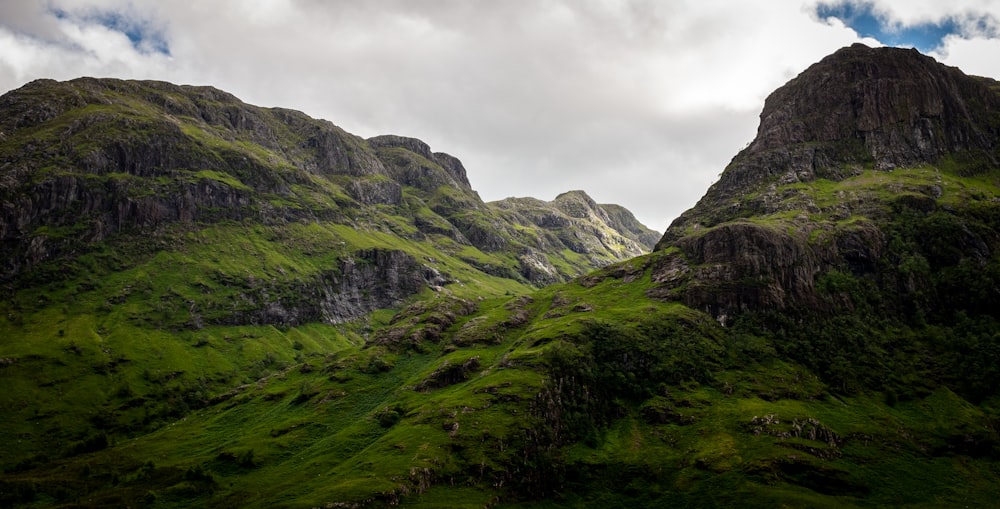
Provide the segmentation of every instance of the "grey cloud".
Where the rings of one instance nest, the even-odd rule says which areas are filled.
[[[60,36],[56,18],[47,6],[47,2],[4,1],[0,3],[0,26],[6,27],[15,33],[22,35],[47,41],[57,41]]]

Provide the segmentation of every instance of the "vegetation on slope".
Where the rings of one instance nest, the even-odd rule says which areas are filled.
[[[620,218],[605,224],[598,215],[569,222],[587,225],[607,241],[571,251],[543,227],[522,220],[517,211],[484,204],[469,186],[462,163],[447,154],[433,153],[419,140],[386,135],[367,141],[294,111],[255,108],[211,87],[179,87],[167,83],[82,79],[64,83],[40,80],[0,98],[3,115],[0,143],[0,235],[4,262],[0,362],[5,388],[0,403],[5,412],[0,466],[6,473],[0,494],[3,504],[29,502],[41,505],[66,502],[108,485],[103,481],[37,478],[32,473],[149,437],[277,378],[309,374],[313,366],[339,354],[372,376],[394,365],[382,349],[360,350],[404,303],[448,297],[470,302],[526,293],[538,284],[565,279],[648,248],[648,230]],[[100,460],[94,463],[95,479],[112,480],[116,494],[98,505],[143,498],[117,488],[134,456],[115,453],[106,473],[96,474]],[[165,477],[203,489],[210,475],[193,463]],[[144,477],[154,478],[153,461],[142,460]],[[243,466],[257,462],[243,455]]]
[[[987,504],[996,494],[996,397],[975,400],[953,379],[925,373],[913,391],[902,395],[897,386],[845,388],[835,374],[809,365],[814,355],[793,350],[818,344],[822,331],[760,329],[751,314],[725,328],[708,314],[650,296],[654,267],[671,253],[656,253],[527,296],[478,300],[443,294],[368,323],[372,331],[312,325],[265,333],[254,327],[220,328],[237,345],[297,338],[300,346],[272,345],[268,351],[294,354],[272,359],[274,369],[251,372],[191,401],[189,413],[129,434],[84,438],[63,454],[9,469],[3,478],[6,500],[42,506],[75,503],[92,506],[134,504],[151,506],[304,507],[328,505],[518,506],[523,507],[594,506],[607,503],[654,507],[669,503],[690,506],[740,505],[843,506]],[[848,336],[865,315],[843,314],[830,337],[853,337],[857,347],[879,350],[890,332],[901,338],[921,338],[937,326],[864,326],[877,334]],[[909,350],[871,370],[857,363],[858,373],[909,373],[912,366],[926,362],[955,374],[951,348],[936,354],[916,339]],[[191,348],[186,363],[217,346],[211,334],[206,345]],[[123,416],[132,410],[124,400],[101,414]],[[137,397],[150,388],[139,382],[131,387]],[[137,358],[116,368],[122,378]],[[259,337],[233,337],[235,331],[257,332]],[[44,415],[33,422],[52,424]]]

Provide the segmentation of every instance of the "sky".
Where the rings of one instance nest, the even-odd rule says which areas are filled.
[[[662,232],[674,217],[694,205],[737,153],[753,139],[765,97],[823,56],[851,43],[912,47],[971,74],[1000,78],[1000,0],[815,1],[811,0],[196,0],[0,0],[0,93],[40,78],[64,80],[84,76],[150,79],[221,88],[254,105],[288,107],[331,122],[363,138],[390,133],[422,139],[435,151],[450,153],[464,162],[472,185],[486,201],[524,195],[549,200],[565,191],[582,189],[600,203],[622,204],[647,226]]]

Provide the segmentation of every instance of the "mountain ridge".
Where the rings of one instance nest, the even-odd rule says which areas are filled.
[[[472,189],[461,161],[445,153],[433,153],[421,140],[392,135],[361,139],[328,122],[312,119],[300,112],[278,108],[264,109],[246,105],[230,94],[208,87],[177,86],[163,82],[136,82],[82,78],[71,82],[37,81],[0,97],[0,107],[10,112],[0,124],[4,137],[2,191],[5,203],[0,221],[0,238],[4,238],[5,278],[57,252],[46,244],[88,244],[125,228],[154,228],[175,222],[234,220],[253,216],[274,224],[311,219],[351,222],[356,213],[342,211],[382,205],[406,208],[430,206],[429,213],[415,215],[417,232],[448,235],[457,242],[492,251],[540,249],[535,238],[488,216],[497,214]],[[592,227],[610,242],[589,244],[598,250],[572,260],[553,252],[562,269],[548,264],[545,281],[564,280],[586,269],[649,250],[648,231],[634,220],[621,232],[604,223]],[[42,225],[78,231],[58,239],[33,233]],[[548,235],[549,245],[559,245],[558,238]],[[413,188],[412,198],[403,190]],[[644,233],[645,246],[637,240]]]

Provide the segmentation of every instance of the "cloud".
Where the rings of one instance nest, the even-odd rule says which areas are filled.
[[[936,58],[949,64],[958,67],[968,74],[990,77],[1000,80],[1000,59],[995,57],[1000,54],[1000,42],[997,38],[975,37],[968,39],[954,34],[945,38],[942,47],[930,54]]]
[[[132,17],[135,13],[125,8],[118,9],[110,2],[106,8],[99,4],[69,2],[64,6],[51,5],[41,2],[28,2],[14,1],[0,4],[0,82],[0,89],[6,90],[38,78],[70,79],[84,75],[111,76],[127,78],[140,78],[160,76],[168,72],[170,58],[165,41],[153,27],[139,18]]]
[[[69,21],[73,26],[81,27],[89,25],[94,25],[105,28],[111,33],[124,35],[129,41],[134,49],[144,54],[157,53],[169,56],[169,46],[162,33],[147,20],[137,19],[125,13],[92,9],[77,13],[56,9],[51,12],[57,19]]]
[[[291,107],[333,122],[361,136],[391,133],[417,137],[464,160],[473,185],[485,199],[530,195],[547,200],[569,189],[583,189],[601,202],[623,204],[649,226],[662,230],[673,217],[694,204],[738,150],[753,138],[764,97],[815,61],[852,42],[881,43],[873,38],[862,39],[847,23],[820,18],[816,1],[785,0],[750,2],[711,0],[696,2],[573,0],[478,0],[329,2],[320,0],[221,0],[210,2],[123,0],[6,0],[0,4],[0,90],[11,89],[37,77],[65,79],[86,75],[144,78],[218,86],[255,105]],[[968,34],[985,20],[966,17],[982,2],[967,2],[965,10],[916,1],[902,6],[874,1],[871,8],[892,26],[954,18],[960,27],[955,36],[944,37],[938,56],[993,66],[974,53],[993,43],[988,27],[980,27],[978,39]]]
[[[914,47],[924,52],[932,52],[942,47],[948,37],[964,39],[978,36],[997,37],[997,18],[986,6],[987,2],[921,2],[893,3],[871,0],[839,0],[831,2],[820,2],[817,6],[817,15],[826,20],[836,19],[855,30],[859,35],[876,39],[882,43],[893,46]]]

